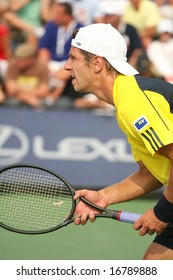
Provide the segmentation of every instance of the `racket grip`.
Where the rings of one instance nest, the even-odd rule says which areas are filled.
[[[143,215],[139,214],[138,214],[130,212],[122,211],[119,216],[119,219],[117,220],[128,223],[132,223],[132,224]]]

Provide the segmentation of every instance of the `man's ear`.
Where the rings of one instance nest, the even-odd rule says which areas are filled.
[[[94,56],[93,59],[92,64],[93,62],[93,67],[95,72],[100,72],[102,69],[104,64],[104,60],[103,57],[99,56]]]

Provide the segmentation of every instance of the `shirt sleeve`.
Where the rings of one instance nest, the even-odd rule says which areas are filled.
[[[143,143],[148,151],[153,155],[162,147],[171,143],[173,143],[173,116],[170,112],[167,101],[158,94],[159,99],[156,99],[154,103],[146,102],[139,104],[136,115],[131,111],[130,118],[130,122],[131,128],[134,134],[134,140],[131,136],[131,141],[133,144],[136,140],[136,146],[141,146],[141,150]]]

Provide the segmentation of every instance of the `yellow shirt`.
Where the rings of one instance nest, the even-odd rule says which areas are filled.
[[[113,92],[114,102],[116,109],[116,117],[120,127],[127,137],[132,150],[133,158],[137,161],[141,160],[154,176],[166,186],[170,168],[170,162],[167,158],[160,156],[157,152],[160,148],[173,142],[173,85],[166,83],[162,80],[149,78],[138,76],[129,76],[119,75],[115,80]]]
[[[122,18],[123,21],[134,26],[140,34],[142,34],[146,28],[153,27],[157,27],[159,23],[160,19],[160,15],[158,7],[156,4],[149,0],[141,0],[140,5],[138,10],[134,9],[134,7],[130,2],[130,0],[127,4],[124,9],[124,12]]]

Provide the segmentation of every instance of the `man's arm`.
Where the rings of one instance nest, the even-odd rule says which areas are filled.
[[[104,208],[109,205],[130,200],[135,199],[144,195],[161,187],[162,187],[162,183],[157,180],[147,169],[142,162],[138,162],[139,170],[128,177],[122,181],[111,186],[105,188],[98,191],[82,190],[77,191],[74,198],[76,199],[82,196],[96,204]],[[80,201],[76,208],[76,212],[77,216],[80,216],[80,219],[76,218],[75,225],[80,223],[85,224],[87,215],[89,213],[91,222],[95,221],[95,217],[94,215],[96,212],[87,207],[84,203]]]
[[[155,209],[149,209],[140,219],[135,222],[134,227],[137,230],[139,230],[140,235],[145,235],[146,233],[153,234],[155,231],[158,235],[159,234],[161,233],[168,223],[173,221],[173,144],[170,144],[163,147],[159,150],[159,154],[169,159],[170,161],[170,169],[167,187],[166,187],[164,192],[160,199],[154,208]]]
[[[149,171],[141,161],[139,163],[138,161],[139,169],[139,170],[128,177],[124,179],[124,180],[109,187],[103,189],[98,192],[104,197],[104,198],[108,205],[121,202],[127,201],[138,198],[159,188],[162,187],[162,183],[157,180]]]
[[[164,192],[165,197],[166,197],[169,202],[173,203],[173,143],[171,144],[170,144],[161,148],[159,151],[159,154],[169,159],[170,161],[170,171],[169,175],[168,182],[167,186]]]
[[[9,3],[10,9],[15,12],[21,9],[27,4],[31,1],[29,0],[20,0],[22,1],[14,0],[10,0]]]

